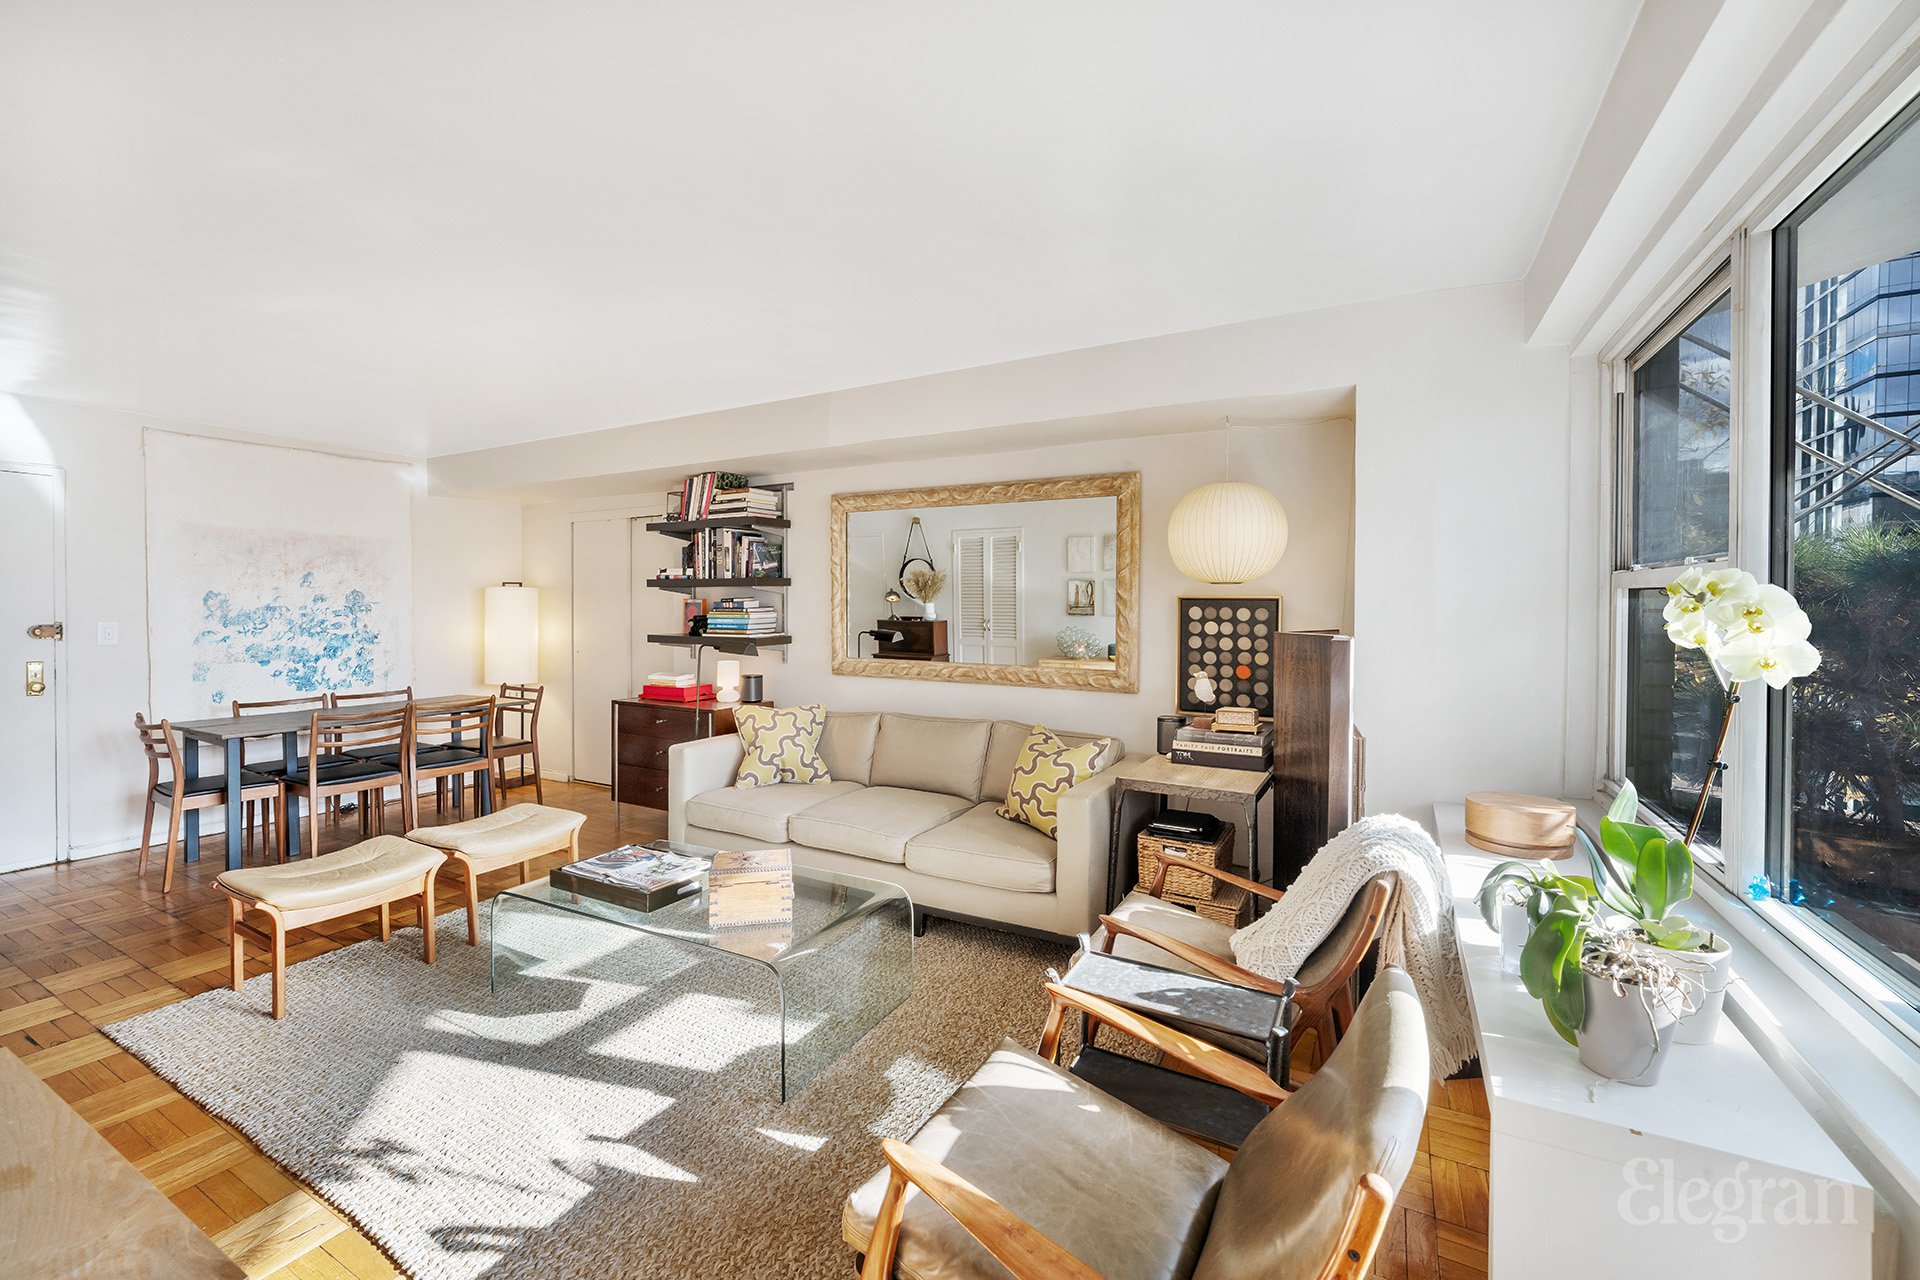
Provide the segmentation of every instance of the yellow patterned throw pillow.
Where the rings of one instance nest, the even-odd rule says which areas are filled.
[[[1113,744],[1112,739],[1099,739],[1077,747],[1071,746],[1043,726],[1035,725],[1016,757],[1006,802],[997,812],[999,816],[1029,825],[1056,839],[1058,798],[1072,786],[1098,772]]]
[[[736,786],[747,787],[792,783],[828,782],[832,779],[818,752],[826,717],[823,706],[814,705],[791,708],[738,707],[735,712],[737,730],[745,751],[736,776]]]

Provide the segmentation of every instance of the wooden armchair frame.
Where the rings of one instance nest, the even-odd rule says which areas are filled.
[[[905,1143],[886,1138],[881,1146],[891,1172],[862,1264],[860,1280],[892,1280],[908,1188],[916,1188],[948,1214],[1019,1280],[1103,1280],[1098,1272],[964,1178]],[[1276,1106],[1289,1094],[1246,1060],[1097,998],[1049,982],[1046,988],[1053,1006],[1041,1040],[1040,1055],[1051,1059],[1057,1051],[1062,1021],[1068,1008],[1078,1009],[1144,1040],[1208,1077]],[[1368,1273],[1395,1199],[1389,1183],[1370,1172],[1357,1181],[1340,1236],[1318,1280],[1360,1280]]]
[[[1376,936],[1391,897],[1391,890],[1381,883],[1368,886],[1363,903],[1368,927],[1358,932],[1326,978],[1312,986],[1298,985],[1292,997],[1299,1011],[1295,1026],[1316,1028],[1323,1041],[1319,1049],[1322,1059],[1338,1040],[1355,1015],[1351,980]],[[1168,935],[1106,915],[1100,916],[1105,933],[1102,950],[1111,953],[1117,937],[1126,936],[1155,947],[1218,980],[1276,994],[1285,994],[1285,985]],[[1152,851],[1159,863],[1148,892],[1158,898],[1170,866],[1200,873],[1272,901],[1282,900],[1285,892],[1225,870],[1159,850]]]

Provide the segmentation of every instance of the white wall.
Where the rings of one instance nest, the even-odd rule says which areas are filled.
[[[681,424],[542,443],[546,466],[560,468],[652,447],[656,459],[745,460],[756,447],[791,458],[806,448],[897,450],[914,438],[1236,397],[1280,396],[1349,385],[1354,388],[1352,528],[1335,509],[1309,517],[1326,495],[1291,451],[1257,451],[1229,462],[1223,431],[1207,446],[1187,435],[959,457],[937,463],[942,483],[1140,468],[1146,482],[1143,683],[1139,697],[832,677],[827,671],[824,504],[833,491],[926,483],[927,462],[878,463],[819,473],[792,471],[798,519],[792,555],[795,588],[791,622],[797,641],[789,663],[764,662],[773,699],[816,698],[832,706],[921,708],[936,713],[1030,716],[1147,743],[1154,716],[1172,704],[1172,597],[1198,591],[1166,559],[1164,521],[1177,498],[1200,482],[1237,475],[1274,488],[1293,514],[1293,545],[1271,581],[1247,586],[1284,595],[1289,628],[1339,627],[1350,617],[1357,648],[1356,719],[1368,736],[1369,807],[1404,811],[1475,789],[1508,788],[1556,794],[1593,776],[1591,741],[1568,736],[1568,662],[1589,662],[1599,636],[1569,627],[1569,500],[1592,489],[1593,404],[1569,401],[1570,363],[1564,348],[1528,348],[1522,338],[1520,286],[1508,284],[1400,298],[1132,342],[866,388],[740,411],[736,433],[727,414],[703,415],[698,433]],[[460,459],[459,480],[480,489],[510,485],[524,460],[509,450]],[[1352,539],[1352,580],[1288,577],[1325,550],[1315,544]],[[1303,445],[1316,459],[1343,446],[1314,440]]]
[[[1154,716],[1172,707],[1174,676],[1174,599],[1181,594],[1223,594],[1179,576],[1165,550],[1164,529],[1172,507],[1191,487],[1232,474],[1269,486],[1288,508],[1294,529],[1288,553],[1272,573],[1233,592],[1282,596],[1289,628],[1348,630],[1350,615],[1353,424],[1335,421],[1189,433],[927,461],[895,462],[766,477],[793,481],[790,571],[795,581],[788,620],[796,640],[784,662],[773,652],[742,660],[744,670],[764,673],[768,698],[784,703],[815,700],[840,709],[920,709],[929,713],[1042,719],[1059,727],[1120,735],[1136,747],[1150,748]],[[827,506],[834,493],[926,485],[1080,474],[1095,470],[1139,470],[1142,475],[1142,684],[1139,696],[831,676]],[[567,547],[571,519],[633,505],[615,499],[532,506],[525,520],[528,581],[543,588],[543,609],[561,615],[543,623],[543,674],[548,680],[550,706],[571,702],[565,688]],[[571,766],[558,706],[543,739],[543,765],[562,774]],[[684,653],[650,648],[636,660],[636,670],[692,666]]]
[[[150,706],[145,538],[145,474],[141,432],[150,427],[193,434],[233,435],[189,423],[25,397],[0,396],[0,459],[59,466],[66,494],[66,638],[55,659],[67,729],[67,789],[60,799],[67,834],[62,856],[83,856],[132,848],[139,838],[144,766],[131,724],[135,711],[166,716],[170,708]],[[414,684],[424,691],[465,691],[481,687],[479,646],[480,588],[520,576],[520,507],[423,495],[414,510]],[[110,647],[96,644],[98,622],[118,622],[120,644]],[[206,825],[217,829],[217,810]]]

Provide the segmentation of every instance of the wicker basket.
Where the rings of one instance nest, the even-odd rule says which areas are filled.
[[[1214,867],[1229,866],[1235,831],[1234,823],[1223,823],[1219,838],[1211,844],[1165,840],[1142,831],[1138,837],[1139,878],[1142,887],[1150,890],[1160,865],[1157,854],[1163,852]],[[1216,881],[1212,878],[1184,868],[1169,866],[1161,896],[1171,898],[1210,899]]]
[[[1181,895],[1167,894],[1167,901],[1191,909],[1204,918],[1235,928],[1240,928],[1251,921],[1252,895],[1244,888],[1215,881],[1210,897],[1192,898]]]

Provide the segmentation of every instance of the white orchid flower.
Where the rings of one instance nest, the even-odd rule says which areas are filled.
[[[1726,569],[1703,574],[1701,592],[1710,603],[1731,599],[1743,599],[1758,593],[1761,584],[1750,572],[1738,569]]]
[[[1723,597],[1707,607],[1708,620],[1724,633],[1729,642],[1743,635],[1771,635],[1780,640],[1806,640],[1811,633],[1811,621],[1791,594],[1779,586],[1763,585],[1745,597]]]
[[[1809,674],[1817,668],[1821,660],[1818,650],[1802,637],[1786,638],[1769,631],[1748,632],[1735,635],[1720,648],[1716,658],[1732,680],[1739,682],[1763,680],[1773,689],[1783,689],[1792,680]]]
[[[1711,638],[1707,608],[1695,594],[1683,593],[1671,595],[1663,610],[1667,634],[1672,643],[1683,649],[1704,648]]]

